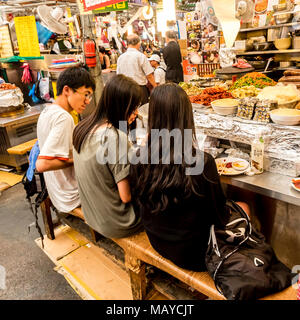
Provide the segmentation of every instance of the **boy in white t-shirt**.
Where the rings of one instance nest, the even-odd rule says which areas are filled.
[[[48,105],[40,114],[37,125],[37,137],[39,142],[40,154],[36,163],[36,168],[39,172],[43,172],[49,196],[53,204],[58,211],[71,213],[84,219],[82,212],[79,208],[80,204],[79,193],[74,171],[72,149],[72,137],[75,124],[70,112],[74,110],[79,114],[83,112],[86,106],[90,103],[95,86],[95,82],[89,72],[80,66],[67,69],[61,73],[57,81],[57,97],[54,104]]]
[[[156,54],[153,54],[148,60],[153,68],[155,69],[154,72],[154,78],[157,85],[160,85],[165,83],[165,76],[166,72],[165,69],[160,66],[160,61],[161,61],[160,57]]]

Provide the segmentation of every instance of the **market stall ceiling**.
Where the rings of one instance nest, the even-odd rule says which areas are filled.
[[[0,10],[4,12],[16,12],[21,11],[27,8],[36,7],[42,5],[47,5],[52,6],[63,5],[72,7],[75,6],[77,7],[76,0],[70,0],[66,1],[60,0],[53,1],[29,0],[18,0],[12,1],[14,0],[10,0],[6,1],[0,1]]]

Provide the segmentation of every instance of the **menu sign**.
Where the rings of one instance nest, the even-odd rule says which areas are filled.
[[[14,19],[17,38],[19,50],[19,55],[23,57],[33,57],[40,56],[40,52],[36,25],[36,21],[34,16],[24,16],[22,17],[15,17]]]
[[[12,43],[10,34],[9,25],[7,24],[5,24],[0,26],[0,56],[1,58],[5,58],[9,57],[14,56],[13,46]]]

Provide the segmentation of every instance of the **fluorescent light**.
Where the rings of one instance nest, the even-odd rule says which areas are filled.
[[[133,34],[133,28],[131,24],[130,24],[127,29],[127,35],[129,35]]]
[[[175,4],[175,0],[163,0],[163,10],[166,22],[167,21],[176,21],[176,13]]]

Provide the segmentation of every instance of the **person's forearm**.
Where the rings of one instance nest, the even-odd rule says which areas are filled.
[[[40,172],[44,172],[62,169],[72,166],[73,166],[73,159],[66,160],[52,159],[38,159],[36,162],[36,169]]]
[[[147,79],[153,87],[153,88],[157,86],[156,82],[155,81],[154,75],[153,74],[149,74],[147,77]]]

